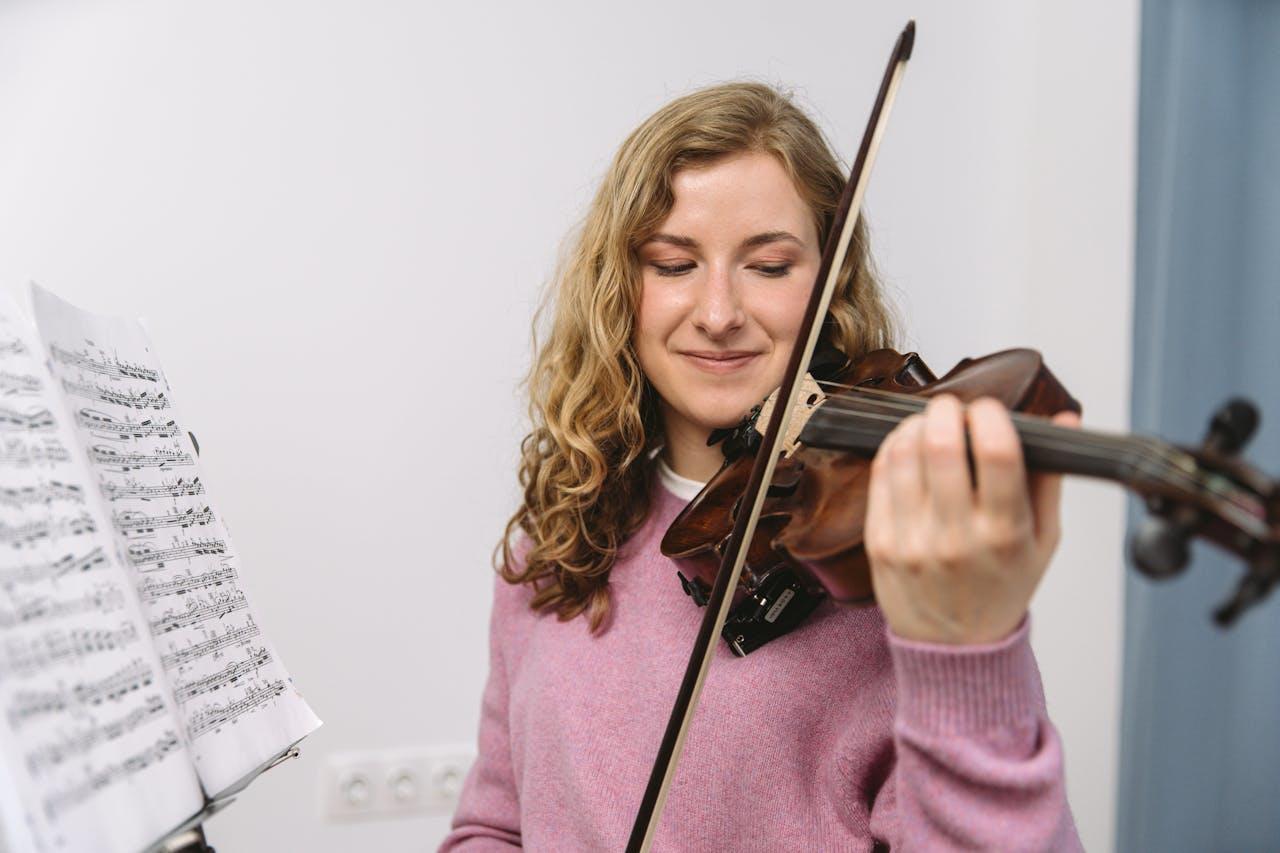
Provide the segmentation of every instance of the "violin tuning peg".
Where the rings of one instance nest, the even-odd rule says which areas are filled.
[[[1233,596],[1217,608],[1212,616],[1218,626],[1224,628],[1231,626],[1243,612],[1265,599],[1280,578],[1280,565],[1271,560],[1271,563],[1254,564],[1241,580]]]
[[[1242,581],[1231,598],[1219,606],[1213,613],[1213,621],[1219,627],[1224,629],[1232,626],[1239,617],[1249,605],[1248,599],[1253,597],[1246,593],[1247,582]]]
[[[1145,518],[1129,541],[1130,556],[1137,568],[1145,575],[1154,579],[1162,579],[1174,576],[1185,568],[1189,558],[1189,551],[1186,532],[1178,525],[1161,518],[1150,516]]]
[[[1233,398],[1221,406],[1212,418],[1203,443],[1207,449],[1226,455],[1236,454],[1247,443],[1254,433],[1259,423],[1260,418],[1256,405],[1242,398]]]

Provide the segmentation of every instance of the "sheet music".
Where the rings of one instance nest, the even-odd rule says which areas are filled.
[[[5,754],[3,820],[18,849],[136,851],[201,806],[202,794],[179,735],[178,719],[125,566],[85,465],[33,333],[8,300],[0,297],[0,714],[0,750]]]
[[[319,722],[297,690],[258,623],[246,596],[237,554],[201,476],[197,454],[173,401],[173,395],[142,327],[136,321],[108,318],[86,313],[33,286],[33,304],[55,378],[60,382],[110,516],[110,523],[137,578],[136,586],[152,637],[178,705],[183,734],[206,792],[217,794],[319,726]]]

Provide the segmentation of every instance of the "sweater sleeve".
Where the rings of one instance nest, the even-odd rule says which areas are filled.
[[[888,634],[898,692],[894,734],[896,757],[894,772],[872,808],[871,833],[895,851],[936,850],[1063,851],[1083,850],[1067,803],[1061,741],[1047,715],[1041,682],[1029,642],[1028,620],[1003,642],[980,646],[952,646],[908,641]]]
[[[451,826],[452,830],[439,847],[439,853],[488,853],[521,848],[519,797],[514,776],[509,735],[509,690],[502,650],[504,630],[507,614],[504,600],[511,597],[504,581],[497,577],[490,621],[490,670],[483,694],[478,739],[477,757],[462,788]]]

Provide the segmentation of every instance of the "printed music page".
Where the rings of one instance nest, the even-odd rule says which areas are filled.
[[[183,733],[205,791],[213,797],[236,784],[318,727],[320,722],[297,690],[259,623],[247,599],[239,558],[201,474],[197,454],[145,331],[137,321],[88,314],[33,284],[32,302],[54,378],[59,382],[121,548],[135,575],[141,606],[177,705]]]
[[[66,851],[116,851],[134,853],[201,808],[203,798],[145,617],[140,610],[131,570],[126,567],[69,420],[69,413],[47,370],[35,332],[0,293],[0,714],[0,795],[1,847],[6,837],[15,850]]]

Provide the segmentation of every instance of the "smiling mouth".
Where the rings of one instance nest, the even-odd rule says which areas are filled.
[[[680,354],[696,367],[707,372],[721,374],[733,372],[742,368],[762,354],[755,352],[731,351],[720,352],[704,351],[685,351]]]

